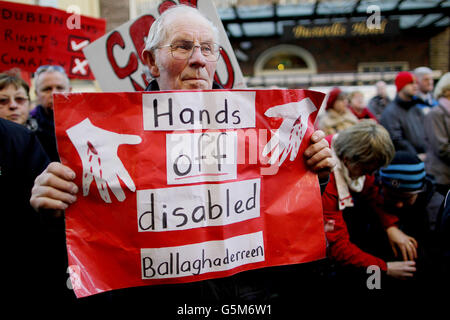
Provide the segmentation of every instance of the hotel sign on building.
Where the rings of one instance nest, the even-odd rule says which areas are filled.
[[[317,24],[307,25],[299,25],[286,27],[285,34],[290,38],[300,39],[317,38],[348,37],[356,37],[374,35],[391,35],[399,33],[399,25],[398,20],[390,20],[384,19],[376,26],[367,24],[366,21],[348,22],[336,22],[325,24],[315,25]]]

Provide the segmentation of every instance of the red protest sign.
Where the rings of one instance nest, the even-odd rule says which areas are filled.
[[[81,50],[90,43],[105,34],[106,24],[105,19],[99,19],[66,12],[58,9],[0,1],[0,35],[2,42],[0,49],[0,70],[8,70],[12,68],[19,68],[26,71],[33,72],[41,65],[57,64],[64,67],[69,78],[94,79],[87,60]]]
[[[70,270],[76,270],[75,294],[80,297],[118,288],[170,283],[181,283],[228,276],[245,270],[313,261],[325,257],[325,241],[320,193],[317,176],[305,168],[302,155],[313,131],[313,122],[324,97],[322,93],[304,90],[211,90],[207,91],[166,91],[151,93],[111,93],[55,94],[55,121],[59,152],[62,162],[75,170],[80,191],[77,201],[66,212],[66,234]]]

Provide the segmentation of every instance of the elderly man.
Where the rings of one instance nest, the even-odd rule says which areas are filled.
[[[433,98],[432,91],[433,93],[434,84],[432,74],[432,70],[427,67],[419,67],[414,70],[414,75],[416,76],[418,85],[418,91],[417,96],[419,100],[417,106],[421,109],[424,114],[428,113],[431,107],[438,105],[437,101]]]
[[[151,26],[143,54],[143,57],[154,79],[146,90],[152,91],[159,90],[199,90],[215,88],[221,88],[213,80],[217,62],[220,54],[218,43],[218,33],[214,25],[197,10],[187,6],[179,5],[166,10]],[[74,171],[59,163],[51,163],[41,175],[37,178],[32,192],[31,203],[36,210],[44,209],[63,210],[76,200],[76,195],[78,188],[72,181],[75,176]],[[328,144],[324,138],[324,133],[316,130],[311,139],[312,143],[305,152],[307,166],[312,170],[319,173],[320,178],[326,180],[331,169],[334,165]],[[177,286],[177,291],[169,290],[171,294],[182,295],[181,291],[188,287],[185,299],[192,298],[194,288],[199,288],[199,284]],[[214,281],[206,281],[207,285],[215,286],[220,280]],[[159,287],[158,292],[167,288],[174,289],[165,285],[164,289]],[[221,285],[219,291],[227,290]]]
[[[53,109],[53,93],[64,92],[70,92],[71,90],[69,80],[64,70],[61,66],[53,65],[43,65],[38,68],[35,73],[35,92],[37,97],[38,105],[35,109],[31,111],[31,116],[37,121],[38,127],[36,133],[41,144],[48,155],[51,161],[59,161],[59,156],[57,150],[54,122]]]

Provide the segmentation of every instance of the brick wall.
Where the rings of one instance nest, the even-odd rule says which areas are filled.
[[[106,19],[106,31],[107,33],[112,30],[116,28],[129,20],[129,1],[100,0],[100,13],[101,17]]]
[[[449,72],[450,54],[450,27],[447,27],[444,31],[431,38],[430,43],[430,67],[434,70],[440,70],[444,73]]]

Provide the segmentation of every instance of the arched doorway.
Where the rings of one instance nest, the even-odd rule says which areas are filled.
[[[254,76],[269,75],[276,75],[285,74],[302,73],[313,74],[317,73],[317,66],[314,57],[306,50],[298,46],[283,44],[271,48],[263,52],[257,59],[254,66]]]

